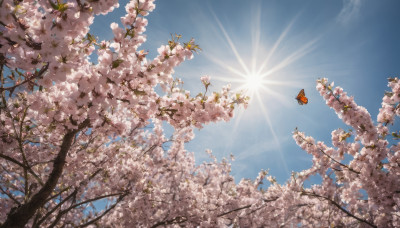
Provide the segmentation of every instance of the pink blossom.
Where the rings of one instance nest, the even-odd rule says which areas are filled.
[[[202,76],[200,80],[205,88],[204,92],[195,97],[181,87],[182,82],[173,78],[174,69],[184,61],[193,58],[194,49],[173,40],[157,49],[158,55],[153,59],[146,59],[146,53],[140,46],[147,40],[143,34],[149,21],[145,18],[155,7],[153,0],[130,1],[126,6],[126,15],[121,18],[122,28],[113,22],[110,27],[114,37],[109,41],[94,41],[86,36],[96,14],[106,14],[119,6],[117,0],[68,2],[58,1],[19,1],[4,0],[0,9],[1,32],[0,41],[0,53],[6,59],[4,67],[11,71],[27,72],[25,79],[13,83],[17,88],[12,96],[2,93],[6,102],[0,106],[1,189],[0,200],[0,223],[13,227],[36,226],[81,226],[91,225],[121,227],[182,226],[193,227],[285,227],[301,225],[307,227],[347,227],[351,226],[394,227],[399,225],[399,174],[400,144],[391,145],[388,140],[389,128],[399,113],[400,81],[396,78],[389,81],[391,92],[384,96],[376,125],[366,109],[360,106],[339,87],[334,88],[325,78],[318,81],[317,88],[325,102],[353,131],[333,130],[331,147],[297,130],[293,134],[294,141],[313,157],[311,167],[293,175],[286,183],[281,185],[265,171],[261,171],[255,180],[234,180],[228,160],[219,160],[207,149],[210,159],[200,164],[196,163],[194,155],[185,149],[185,144],[195,137],[194,130],[212,122],[231,120],[235,108],[247,105],[248,98],[241,94],[232,94],[228,85],[217,92],[209,92],[210,76]],[[319,174],[323,181],[307,189],[303,183],[313,175]],[[90,63],[89,56],[95,48],[99,44],[97,64]],[[106,207],[92,207],[99,199],[108,203]],[[37,87],[30,89],[24,86],[31,82]],[[264,186],[264,179],[270,180],[271,184]],[[163,92],[155,90],[159,84]],[[189,45],[195,46],[193,38]]]

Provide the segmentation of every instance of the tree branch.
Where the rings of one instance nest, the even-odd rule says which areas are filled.
[[[328,201],[340,210],[349,216],[359,221],[360,222],[364,223],[372,227],[377,228],[377,226],[371,223],[366,220],[360,218],[354,215],[345,209],[340,205],[338,203],[327,197],[323,196],[313,193],[302,191],[301,193],[304,195],[313,196],[318,198],[322,198]]]
[[[322,153],[334,162],[343,167],[344,167],[350,171],[356,173],[358,175],[361,173],[344,164],[336,160],[330,156],[331,155],[326,154],[324,150],[320,148],[316,145],[307,141],[305,138],[299,135],[303,141],[307,142],[308,145],[316,146],[321,153]]]
[[[18,205],[21,205],[21,203],[13,197],[13,195],[4,190],[0,185],[0,190],[2,193],[6,195]]]
[[[44,215],[40,220],[40,221],[33,225],[35,226],[32,227],[36,227],[39,228],[40,225],[55,211],[59,208],[66,202],[73,197],[76,197],[76,195],[80,187],[81,187],[88,181],[89,181],[97,175],[102,169],[98,169],[97,171],[93,173],[90,177],[84,180],[79,183],[79,187],[76,187],[72,193],[71,193],[63,200],[59,203],[53,208]],[[57,216],[56,220],[58,221],[61,217],[62,215],[66,213],[73,208],[74,208],[80,205],[73,205],[68,208],[60,212]],[[70,187],[67,188],[61,191],[60,196],[61,194],[61,193],[69,189]],[[48,202],[51,198],[47,200]],[[51,197],[54,198],[54,197],[55,196]]]
[[[37,180],[41,185],[42,186],[44,185],[40,178],[37,175],[31,168],[26,166],[20,162],[13,158],[3,154],[0,154],[0,157],[11,162],[16,164],[17,165],[22,167],[23,168],[28,170],[28,172],[32,174]]]
[[[155,228],[159,226],[166,225],[170,225],[176,223],[182,223],[187,221],[187,218],[185,217],[178,216],[174,218],[166,221],[159,222],[152,226],[151,227],[151,228]]]
[[[50,174],[48,179],[42,188],[27,202],[21,206],[17,208],[13,208],[8,215],[6,220],[0,227],[1,228],[6,228],[24,227],[31,217],[35,214],[37,210],[45,204],[46,200],[51,194],[57,183],[63,171],[64,166],[66,161],[66,156],[71,146],[73,140],[76,134],[82,129],[88,126],[90,122],[89,119],[87,119],[79,125],[78,129],[71,130],[64,135],[60,149],[56,158],[53,164],[53,169]]]
[[[83,224],[78,226],[78,228],[82,228],[90,225],[98,221],[99,220],[110,211],[120,202],[122,201],[125,196],[129,194],[129,191],[126,191],[124,194],[120,195],[120,196],[115,203],[102,213],[102,214],[95,218]]]
[[[238,208],[234,209],[230,211],[217,215],[217,217],[221,217],[228,214],[241,210],[249,208],[253,205],[251,204]]]
[[[10,96],[17,87],[22,85],[33,80],[34,79],[41,77],[47,70],[49,66],[49,63],[45,63],[47,64],[43,66],[39,72],[36,71],[35,75],[31,77],[30,77],[22,82],[13,86],[4,88],[2,87],[0,88],[0,92],[2,92],[8,90],[10,92]]]

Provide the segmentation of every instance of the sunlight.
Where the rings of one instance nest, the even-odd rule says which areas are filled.
[[[241,54],[228,33],[216,15],[213,13],[216,24],[218,27],[236,60],[236,64],[230,64],[213,55],[206,55],[209,59],[237,77],[228,76],[226,77],[212,77],[215,79],[231,83],[235,83],[235,87],[238,92],[243,92],[251,98],[250,101],[252,103],[256,100],[262,97],[269,97],[273,100],[280,100],[282,105],[290,105],[291,97],[282,97],[282,93],[276,92],[284,87],[299,87],[302,83],[297,81],[293,81],[288,78],[282,79],[280,72],[294,62],[307,54],[313,50],[315,43],[319,40],[319,36],[307,42],[297,46],[297,48],[284,56],[279,56],[280,61],[277,61],[276,53],[283,40],[288,36],[289,32],[298,16],[292,19],[269,50],[260,55],[260,50],[263,50],[263,46],[260,41],[261,39],[260,16],[261,12],[258,10],[253,17],[252,28],[250,34],[252,38],[252,54],[246,58]],[[265,106],[267,104],[263,103],[261,105]]]
[[[245,83],[244,88],[245,86],[245,90],[248,90],[250,92],[255,92],[260,88],[263,83],[261,76],[256,74],[250,74],[246,76]]]
[[[251,38],[251,53],[245,54],[249,49],[243,49],[240,51],[240,48],[250,44],[243,39],[243,43],[235,44],[232,38],[214,13],[215,24],[219,27],[219,30],[235,59],[234,61],[224,61],[216,55],[206,55],[210,60],[226,70],[227,75],[213,78],[225,82],[234,83],[235,91],[243,93],[250,97],[250,102],[253,107],[258,107],[255,110],[263,115],[266,122],[271,133],[272,138],[276,145],[280,155],[280,159],[285,171],[290,173],[280,147],[281,140],[275,131],[272,120],[274,112],[267,111],[269,106],[283,105],[288,107],[297,104],[293,102],[293,96],[288,96],[283,92],[288,87],[301,87],[302,81],[291,78],[292,73],[288,73],[288,67],[292,64],[312,51],[320,37],[313,38],[306,42],[298,43],[291,52],[285,52],[280,49],[285,43],[290,31],[299,15],[292,19],[283,30],[275,42],[271,44],[269,49],[265,50],[266,43],[261,42],[261,15],[259,6],[253,15],[250,34]],[[235,130],[244,115],[241,111],[235,121]],[[245,51],[243,54],[239,52]]]

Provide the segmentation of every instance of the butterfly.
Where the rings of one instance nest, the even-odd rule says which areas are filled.
[[[302,89],[298,94],[296,98],[295,98],[298,102],[299,105],[303,105],[308,103],[308,99],[305,95],[304,89]]]

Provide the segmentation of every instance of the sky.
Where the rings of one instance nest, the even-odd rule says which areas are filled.
[[[318,140],[331,145],[331,132],[337,128],[348,129],[322,99],[315,88],[317,79],[325,77],[344,89],[358,104],[367,108],[375,122],[384,94],[387,89],[387,77],[400,77],[400,13],[400,1],[394,0],[369,1],[357,0],[332,1],[308,0],[254,0],[250,1],[234,0],[158,0],[154,11],[147,17],[149,24],[146,31],[147,41],[141,48],[149,51],[149,58],[155,57],[159,46],[167,44],[172,34],[182,34],[182,41],[188,41],[193,37],[202,50],[192,60],[186,61],[176,69],[174,76],[183,80],[185,89],[190,90],[192,95],[204,91],[199,77],[206,75],[211,77],[211,91],[219,91],[224,85],[229,84],[236,90],[244,89],[251,97],[249,107],[245,110],[241,108],[235,112],[235,117],[229,122],[220,122],[208,125],[200,130],[196,130],[196,138],[186,146],[187,151],[194,152],[198,163],[207,159],[206,149],[211,149],[218,159],[234,155],[235,159],[232,163],[232,173],[237,181],[243,178],[255,178],[260,170],[269,170],[269,174],[276,177],[278,183],[284,183],[290,176],[292,171],[298,172],[312,166],[311,156],[298,147],[291,136],[295,127]],[[121,1],[119,8],[109,15],[96,17],[90,32],[102,39],[108,40],[112,38],[112,32],[108,25],[113,21],[119,23],[119,17],[124,15],[124,8],[126,1]],[[308,105],[299,105],[294,98],[302,88],[309,99]],[[250,86],[249,78],[256,78],[255,86]],[[318,182],[317,177],[311,182]]]

